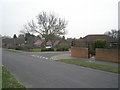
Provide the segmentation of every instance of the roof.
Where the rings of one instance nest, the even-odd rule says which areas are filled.
[[[34,43],[36,45],[40,45],[44,42],[42,40],[38,40]]]
[[[48,45],[52,46],[52,42],[50,41],[49,41],[45,44]]]
[[[59,39],[58,41],[55,41],[54,46],[58,45],[60,43]]]
[[[88,43],[92,42],[97,39],[104,39],[108,41],[109,42],[116,42],[116,39],[113,38],[109,36],[102,34],[95,34],[93,35],[88,35],[83,38],[84,41]]]

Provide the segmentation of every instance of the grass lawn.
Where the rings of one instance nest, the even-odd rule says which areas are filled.
[[[41,49],[40,48],[36,48],[34,49],[30,49],[31,52],[41,52]]]
[[[99,64],[91,63],[78,61],[70,59],[61,59],[57,61],[61,61],[67,63],[78,65],[92,68],[96,69],[100,69],[101,70],[113,72],[117,73],[120,72],[120,67],[118,70],[118,67],[111,66]]]
[[[3,90],[5,88],[23,88],[21,89],[26,90],[24,86],[21,84],[20,83],[20,82],[16,80],[14,76],[4,67],[2,67],[2,86]]]

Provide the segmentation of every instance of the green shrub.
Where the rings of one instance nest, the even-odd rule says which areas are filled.
[[[59,47],[54,50],[58,51],[68,51],[70,49],[67,47]]]
[[[17,47],[14,45],[7,45],[6,48],[11,49],[15,49]]]
[[[41,48],[41,51],[54,51],[54,48]]]
[[[23,50],[23,47],[21,46],[16,46],[16,48],[14,49],[19,50]]]
[[[56,51],[68,51],[70,47],[71,46],[67,43],[61,43],[56,47]]]
[[[33,49],[35,47],[32,45],[24,45],[20,46],[16,46],[15,50],[16,49],[17,50],[30,51],[30,49]]]
[[[93,41],[93,44],[94,48],[103,48],[107,47],[108,43],[107,40],[103,39],[95,39],[97,40]]]

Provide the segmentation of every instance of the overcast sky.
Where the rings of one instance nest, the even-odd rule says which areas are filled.
[[[31,21],[31,20],[36,18],[36,17],[39,13],[44,11],[50,13],[50,12],[54,12],[58,17],[65,18],[68,22],[67,28],[66,29],[68,33],[67,33],[66,37],[70,37],[75,38],[83,37],[89,34],[104,34],[104,32],[109,31],[112,29],[118,29],[118,1],[120,1],[120,0],[1,0],[0,3],[0,25],[2,35],[14,36],[13,35],[13,34],[17,34],[18,35],[20,30],[24,27],[22,26],[28,22],[26,21]]]

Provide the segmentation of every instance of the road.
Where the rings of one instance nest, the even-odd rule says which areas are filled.
[[[62,62],[58,62],[51,59],[52,56],[59,54],[62,54],[60,53],[17,53],[5,51],[3,51],[2,58],[2,62],[3,64],[9,71],[13,73],[14,76],[28,88],[117,88],[118,86],[118,74],[94,69],[84,67],[80,66],[73,65],[71,64],[67,64]]]

